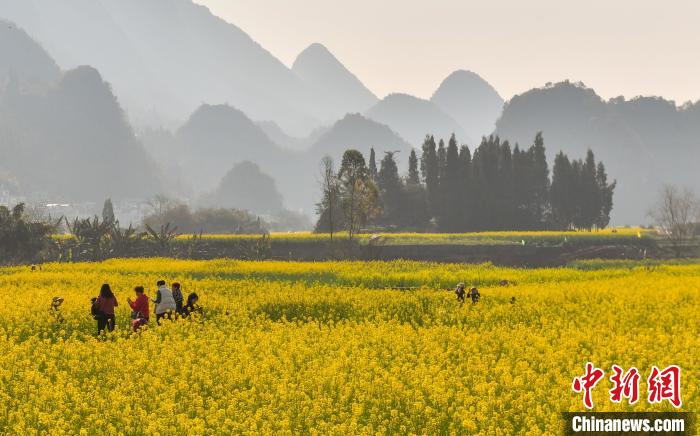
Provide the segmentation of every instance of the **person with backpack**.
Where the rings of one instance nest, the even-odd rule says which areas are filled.
[[[106,283],[102,285],[99,295],[93,300],[92,309],[91,311],[97,322],[98,335],[106,329],[111,332],[115,329],[115,315],[114,308],[118,306],[118,302],[111,289],[110,285]]]
[[[172,285],[172,290],[173,298],[176,304],[175,311],[177,315],[181,315],[183,308],[183,295],[181,291],[181,285],[175,281]]]
[[[480,294],[477,288],[475,287],[474,287],[470,289],[469,296],[471,298],[472,302],[472,304],[475,304],[479,302],[480,298]]]
[[[126,300],[132,310],[131,319],[132,317],[132,329],[136,332],[142,326],[148,323],[150,314],[148,297],[144,293],[144,286],[138,286],[134,288],[136,295],[136,300],[132,301],[130,298]]]
[[[165,280],[159,280],[157,283],[158,288],[156,292],[156,298],[152,300],[155,304],[156,321],[159,326],[160,324],[160,320],[165,317],[172,320],[172,314],[176,309],[176,304],[171,290],[167,288]]]
[[[459,283],[455,291],[456,296],[459,303],[462,304],[465,302],[465,294],[466,296],[465,288],[465,284],[463,283]]]

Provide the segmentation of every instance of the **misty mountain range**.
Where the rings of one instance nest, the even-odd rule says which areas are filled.
[[[608,167],[610,176],[619,180],[612,220],[618,223],[643,223],[650,192],[666,181],[700,187],[694,163],[700,160],[700,108],[698,104],[681,107],[659,98],[601,100],[593,90],[567,82],[535,89],[504,101],[490,84],[473,72],[457,71],[448,76],[428,101],[401,93],[378,98],[322,44],[311,44],[288,68],[241,30],[188,0],[5,0],[0,6],[0,48],[0,184],[12,185],[22,192],[69,199],[99,201],[109,196],[116,198],[144,198],[157,192],[193,198],[222,198],[222,180],[247,180],[230,173],[237,163],[254,162],[262,174],[244,166],[251,179],[250,189],[264,185],[270,193],[269,175],[287,207],[311,212],[317,195],[316,183],[319,161],[326,153],[339,160],[344,150],[355,147],[367,155],[372,146],[377,152],[400,151],[399,162],[404,167],[411,147],[419,148],[426,133],[446,138],[453,133],[473,150],[482,136],[494,133],[525,146],[542,130],[551,159],[561,149],[573,157],[583,156],[589,146]],[[279,204],[273,193],[251,209],[264,214],[267,205]]]

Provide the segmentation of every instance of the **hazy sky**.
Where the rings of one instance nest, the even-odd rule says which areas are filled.
[[[486,79],[506,98],[547,82],[568,79],[582,81],[606,98],[614,96],[659,95],[681,102],[700,99],[700,0],[591,0],[574,2],[565,0],[443,0],[420,1],[399,0],[195,0],[208,6],[216,14],[240,27],[287,65],[291,65],[297,54],[312,42],[323,43],[379,97],[391,92],[406,92],[422,97],[429,97],[442,80],[455,69],[470,69]]]

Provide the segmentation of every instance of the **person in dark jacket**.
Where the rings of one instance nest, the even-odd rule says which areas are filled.
[[[186,305],[184,307],[183,305],[182,316],[184,319],[195,313],[202,315],[203,311],[201,307],[197,304],[199,299],[198,295],[195,293],[190,293],[188,296]]]
[[[98,335],[106,329],[111,332],[115,327],[115,315],[114,308],[118,306],[117,300],[111,289],[109,284],[103,284],[101,288],[99,296],[96,299],[94,303],[97,309],[97,314],[95,318],[97,322]]]
[[[479,302],[480,298],[480,294],[477,288],[475,287],[474,287],[470,289],[469,296],[472,301],[472,304],[475,304]]]
[[[465,301],[465,297],[466,293],[465,288],[465,284],[463,283],[459,283],[456,288],[455,293],[457,297],[457,299],[462,305]]]
[[[171,286],[172,288],[172,294],[175,301],[175,311],[177,315],[182,315],[183,307],[183,295],[181,289],[181,285],[175,281]]]

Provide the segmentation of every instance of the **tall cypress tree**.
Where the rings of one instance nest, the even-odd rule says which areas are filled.
[[[598,185],[598,181],[596,173],[596,164],[594,154],[591,149],[588,149],[586,158],[581,169],[580,181],[581,185],[581,190],[579,200],[581,211],[581,217],[580,222],[581,228],[590,229],[593,227],[600,216],[601,203],[600,192]]]
[[[461,172],[459,156],[459,151],[454,133],[450,139],[445,152],[445,168],[440,183],[443,203],[441,209],[441,213],[439,221],[440,228],[445,231],[452,232],[458,231],[460,226],[462,212],[461,197]]]
[[[437,211],[439,207],[438,195],[439,191],[439,166],[435,140],[433,136],[427,136],[423,146],[423,151],[421,159],[421,170],[426,187],[428,208],[431,216],[437,216]]]
[[[102,215],[103,221],[108,224],[115,224],[115,216],[114,212],[113,203],[109,197],[103,204]]]
[[[460,231],[469,231],[473,229],[472,204],[473,193],[472,178],[472,158],[470,150],[467,145],[461,145],[459,153],[459,159],[460,165],[459,169],[460,173],[460,205],[462,210],[461,215]]]
[[[438,169],[438,185],[436,201],[436,207],[433,214],[435,218],[440,219],[444,213],[444,210],[446,206],[446,187],[445,174],[447,162],[447,156],[445,144],[443,139],[440,139],[438,145],[437,151]]]
[[[609,224],[611,211],[613,206],[613,195],[616,185],[616,181],[614,181],[610,184],[608,184],[606,171],[603,162],[599,162],[597,166],[596,175],[600,201],[600,206],[599,215],[595,223],[598,228],[605,228]]]
[[[513,176],[513,193],[515,205],[514,206],[515,213],[514,220],[517,224],[517,228],[529,229],[533,227],[533,219],[529,207],[532,202],[531,197],[532,187],[530,183],[529,176],[531,170],[529,153],[521,150],[517,142],[512,152]]]
[[[420,182],[420,176],[418,166],[418,160],[417,155],[414,148],[412,149],[409,157],[409,164],[407,180],[407,184],[419,186]]]
[[[542,132],[538,132],[532,146],[529,150],[530,158],[529,184],[531,185],[531,193],[530,214],[533,221],[533,225],[537,227],[542,227],[547,220],[547,216],[549,211],[549,193],[550,187],[549,170],[547,162]]]
[[[513,181],[513,172],[512,153],[508,141],[504,141],[499,147],[498,172],[495,181],[495,198],[494,198],[496,225],[498,229],[510,229],[517,228],[518,224],[515,220],[516,210]]]
[[[552,181],[550,194],[552,215],[553,224],[562,229],[567,229],[572,226],[574,218],[574,212],[573,202],[575,201],[574,192],[574,177],[572,165],[567,156],[561,151],[556,157],[554,163]]]
[[[584,161],[580,159],[571,161],[572,185],[571,191],[574,199],[572,203],[573,215],[573,229],[582,229],[586,227],[586,224],[584,219],[583,206],[581,199],[583,195],[583,175]]]
[[[482,143],[475,151],[472,162],[474,187],[474,191],[475,196],[474,200],[475,230],[481,230],[494,229],[494,223],[498,222],[498,217],[496,216],[499,169],[500,141],[499,137],[489,136],[491,137],[482,139]]]
[[[380,169],[378,173],[377,182],[382,200],[383,212],[380,220],[383,225],[392,224],[396,225],[401,219],[401,206],[403,201],[402,194],[402,185],[397,166],[393,152],[386,152],[380,164]]]
[[[378,173],[377,170],[375,151],[373,147],[370,150],[370,155],[368,167],[368,172],[371,179],[376,182]]]
[[[403,228],[421,231],[426,229],[430,218],[427,199],[427,195],[425,187],[421,184],[418,159],[416,152],[412,150],[409,156],[409,166],[404,191],[403,202],[401,208],[401,213],[400,224]]]
[[[439,169],[438,173],[438,177],[441,178],[443,177],[445,172],[447,159],[446,147],[443,139],[440,139],[437,150],[438,168]]]

